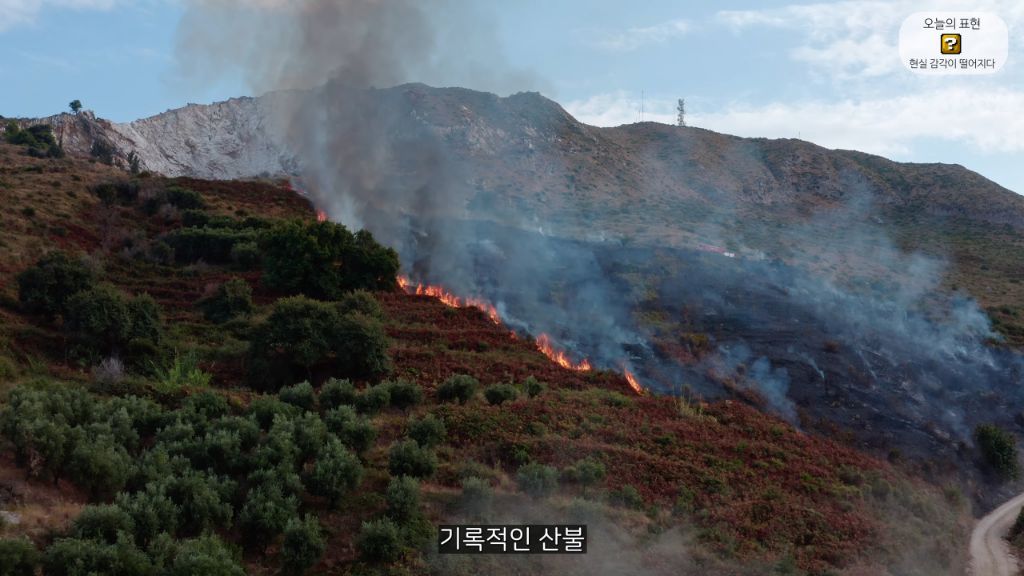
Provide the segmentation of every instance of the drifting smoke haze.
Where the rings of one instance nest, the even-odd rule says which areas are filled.
[[[742,232],[760,217],[743,202],[702,182],[715,210],[692,225],[704,241],[740,252],[737,259],[678,247],[653,246],[610,230],[610,206],[603,217],[590,207],[549,211],[543,197],[531,206],[472,169],[506,134],[477,119],[481,113],[526,124],[526,133],[543,133],[522,146],[520,167],[547,153],[543,143],[597,139],[528,93],[504,98],[455,88],[428,100],[423,86],[375,89],[412,81],[468,86],[499,92],[537,88],[539,80],[504,64],[479,3],[402,1],[264,2],[191,2],[179,32],[183,76],[201,82],[241,70],[256,94],[276,91],[267,119],[296,159],[300,184],[332,218],[354,228],[366,228],[400,252],[405,273],[414,281],[442,284],[460,297],[481,297],[495,305],[505,325],[534,334],[547,333],[577,361],[587,356],[597,368],[636,368],[644,384],[664,391],[690,390],[707,398],[726,396],[728,388],[756,391],[774,411],[794,423],[805,424],[805,415],[854,431],[873,449],[901,448],[907,454],[951,461],[978,421],[1005,422],[1023,407],[1020,358],[985,345],[993,336],[986,315],[968,298],[943,295],[943,261],[898,249],[875,219],[886,198],[857,172],[840,174],[840,188],[827,206],[771,231],[777,255]],[[658,346],[684,330],[710,335],[710,349],[683,362]],[[756,165],[764,151],[741,142],[715,149],[729,168]],[[627,201],[615,209],[639,222],[678,216]],[[643,201],[659,182],[618,180]],[[651,138],[648,165],[665,162],[664,138]],[[786,189],[776,194],[798,206],[810,192]],[[570,173],[555,158],[539,172]],[[645,315],[667,319],[665,329],[640,320]],[[780,210],[754,201],[758,211]],[[672,138],[695,138],[695,130]]]

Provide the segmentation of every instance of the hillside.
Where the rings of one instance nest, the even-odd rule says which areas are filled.
[[[29,536],[49,574],[75,562],[99,572],[134,569],[134,573],[196,573],[190,559],[260,575],[309,564],[319,574],[530,573],[762,574],[769,565],[782,573],[929,574],[962,572],[965,500],[956,489],[927,485],[902,469],[758,411],[763,400],[737,387],[729,397],[710,402],[636,393],[619,371],[563,369],[539,351],[530,334],[496,323],[477,307],[451,307],[431,296],[410,294],[379,274],[362,276],[373,293],[340,291],[332,265],[281,277],[275,240],[304,242],[307,234],[348,242],[338,226],[319,222],[309,201],[280,182],[137,177],[83,158],[38,159],[0,143],[0,192],[11,209],[0,215],[0,390],[4,395],[0,496],[3,537]],[[440,557],[433,553],[433,524],[470,519],[520,523],[582,520],[591,526],[591,552],[584,557]],[[24,298],[18,276],[58,249],[68,254],[68,264],[46,290],[88,277],[99,284],[51,319],[31,307],[51,304]],[[275,358],[309,333],[288,323],[284,310],[335,314],[349,329],[330,350],[309,360],[257,368],[251,349]],[[360,263],[380,267],[388,256],[362,239]],[[131,337],[118,342],[111,323],[122,300]],[[285,297],[315,290],[327,304]],[[2,553],[34,554],[1,540]],[[298,289],[286,282],[299,276],[314,282]],[[285,250],[285,265],[309,252]],[[91,317],[91,297],[109,306]],[[304,373],[269,387],[266,379]],[[418,482],[392,480],[401,473],[419,477]],[[461,381],[465,401],[450,398]],[[308,378],[313,388],[286,386]],[[382,352],[384,364],[366,364]]]
[[[70,154],[89,158],[97,141],[113,163],[127,168],[129,155],[136,154],[140,169],[164,175],[222,179],[286,175],[303,182],[318,203],[348,221],[363,221],[394,247],[408,242],[404,232],[389,234],[388,222],[372,222],[372,214],[483,220],[572,239],[673,247],[715,246],[758,257],[779,258],[802,267],[853,276],[874,266],[849,250],[851,236],[836,237],[831,225],[840,220],[853,231],[853,245],[894,243],[900,251],[924,253],[944,263],[943,288],[969,292],[991,316],[997,330],[1013,345],[1024,345],[1024,243],[1024,198],[958,165],[898,163],[854,151],[830,150],[799,140],[746,139],[699,129],[644,123],[603,129],[579,123],[554,102],[532,92],[505,97],[462,89],[410,84],[356,95],[343,101],[327,87],[312,93],[282,93],[186,107],[125,124],[111,123],[84,113],[21,122],[50,124]],[[333,149],[334,161],[323,166],[312,160],[324,154],[313,141]],[[778,234],[797,225],[799,234]]]

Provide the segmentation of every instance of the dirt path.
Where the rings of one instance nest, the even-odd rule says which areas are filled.
[[[1013,524],[1024,503],[1024,492],[1003,504],[978,521],[972,533],[970,541],[970,565],[969,572],[971,576],[1016,576],[1019,570],[1016,558],[1011,554],[1008,544],[1004,538]]]

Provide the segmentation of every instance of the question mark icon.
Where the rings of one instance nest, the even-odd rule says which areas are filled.
[[[962,50],[961,38],[961,34],[942,34],[940,41],[940,52],[943,54],[960,54]]]

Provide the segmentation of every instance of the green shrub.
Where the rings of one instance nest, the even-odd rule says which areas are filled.
[[[318,414],[311,412],[307,412],[294,420],[294,439],[300,453],[300,460],[304,461],[317,455],[328,438],[327,427]]]
[[[128,541],[124,540],[111,544],[96,541],[71,538],[57,540],[46,549],[43,561],[43,573],[47,576],[81,576],[116,575],[149,576],[155,572],[151,562],[144,553]]]
[[[249,406],[249,413],[256,421],[262,429],[267,430],[270,428],[276,417],[280,416],[289,419],[298,415],[300,411],[297,407],[286,403],[274,396],[261,396],[253,400]]]
[[[383,384],[369,387],[356,396],[355,403],[355,407],[360,413],[373,414],[378,413],[390,403],[391,395],[391,390],[390,386]]]
[[[438,387],[437,392],[438,400],[443,402],[448,401],[457,401],[461,404],[464,404],[474,396],[479,386],[479,382],[471,376],[457,374],[450,377]]]
[[[338,299],[344,292],[357,289],[388,290],[394,287],[399,266],[398,253],[377,243],[369,232],[363,231],[353,234],[340,224],[329,222],[304,222],[296,220],[277,224],[260,235],[259,244],[263,253],[264,281],[269,288],[292,294],[301,294],[320,299]]]
[[[316,399],[312,385],[307,380],[291,386],[283,387],[278,393],[278,396],[282,401],[295,406],[306,411],[313,411],[316,403]]]
[[[0,539],[0,576],[34,576],[35,570],[39,563],[40,555],[34,544],[26,538],[17,539]]]
[[[431,450],[420,447],[413,439],[394,444],[389,452],[389,471],[394,476],[408,476],[416,478],[425,478],[433,475],[436,470],[437,464],[436,456]]]
[[[632,509],[639,509],[643,507],[644,502],[638,490],[633,486],[627,484],[609,494],[609,500],[612,504]]]
[[[979,425],[975,430],[975,439],[980,449],[985,462],[1001,476],[1008,478],[1015,479],[1019,476],[1019,464],[1017,458],[1017,450],[1014,437],[1007,431],[993,424],[994,425]]]
[[[389,391],[389,399],[391,406],[404,410],[417,405],[422,402],[423,396],[422,390],[416,383],[402,379],[387,383]]]
[[[328,411],[341,406],[354,404],[356,396],[355,387],[349,380],[330,378],[324,383],[319,392],[319,404],[322,410]]]
[[[214,535],[205,535],[200,538],[182,541],[177,547],[173,559],[167,572],[167,576],[245,576],[245,571],[239,562],[219,538]]]
[[[252,545],[255,549],[262,550],[278,535],[283,532],[289,520],[296,515],[298,503],[294,497],[284,495],[281,490],[262,485],[250,490],[238,517],[238,524],[247,545]]]
[[[132,536],[135,528],[133,519],[125,510],[116,505],[91,505],[84,508],[72,524],[71,533],[75,538],[96,540],[110,544],[116,543],[120,532]]]
[[[403,552],[398,528],[396,524],[387,518],[383,518],[363,523],[356,543],[362,559],[366,561],[387,563],[396,561],[401,558]]]
[[[435,447],[442,443],[446,437],[447,431],[443,421],[432,414],[428,414],[422,418],[410,421],[408,435],[422,447],[431,448]]]
[[[201,228],[179,228],[165,235],[160,239],[173,249],[176,261],[181,264],[193,263],[201,260],[207,263],[216,264],[226,264],[232,262],[232,254],[236,246],[243,244],[252,244],[257,236],[257,231],[248,229],[217,228],[206,226]]]
[[[131,342],[139,341],[159,342],[161,335],[159,311],[154,301],[147,294],[132,299],[126,297],[110,285],[100,285],[74,294],[67,302],[64,328],[73,343],[76,354],[88,361],[94,362],[101,358],[113,356],[132,356]],[[150,359],[146,358],[135,358],[136,364]]]
[[[541,394],[547,386],[532,376],[528,376],[523,382],[522,386],[524,390],[531,399]]]
[[[326,550],[326,543],[321,532],[319,524],[315,516],[307,515],[301,520],[295,518],[291,519],[285,529],[281,552],[282,572],[288,575],[299,576],[306,573],[320,558]]]
[[[237,268],[241,270],[252,270],[259,267],[261,258],[258,244],[254,241],[240,241],[235,242],[232,247],[229,254],[231,263]]]
[[[485,388],[484,395],[489,404],[494,405],[499,405],[505,402],[514,400],[518,395],[518,390],[513,386],[509,384],[496,384]]]
[[[537,463],[531,463],[521,466],[518,471],[516,478],[519,489],[531,496],[535,498],[542,498],[550,495],[558,488],[558,472],[555,468]]]
[[[379,302],[370,292],[360,289],[344,294],[337,300],[336,305],[339,311],[343,314],[354,312],[360,313],[368,317],[384,321],[385,315],[384,311]]]
[[[250,350],[250,375],[253,382],[268,388],[278,388],[285,382],[293,382],[308,377],[312,367],[325,364],[334,366],[335,371],[347,376],[374,378],[390,370],[390,361],[387,355],[388,341],[381,324],[358,314],[340,315],[333,306],[300,296],[278,300],[269,318],[256,328]]]
[[[134,530],[135,542],[141,546],[146,546],[158,535],[162,533],[174,534],[177,528],[180,510],[161,489],[158,485],[153,484],[144,490],[128,494],[123,492],[116,497],[116,505],[130,516]]]
[[[250,314],[254,309],[252,297],[252,290],[248,283],[239,278],[232,278],[219,286],[210,297],[200,300],[198,304],[206,319],[212,322],[220,324],[236,318]]]
[[[43,124],[32,125],[22,130],[14,121],[8,123],[3,137],[8,143],[27,147],[26,153],[30,156],[38,158],[58,158],[63,157],[64,151],[57,143],[53,135],[51,126]]]
[[[77,443],[71,452],[68,464],[70,478],[75,484],[84,489],[95,499],[107,499],[112,497],[124,487],[132,471],[133,460],[126,450],[109,436],[83,436]]]
[[[406,476],[399,476],[391,479],[385,493],[388,517],[400,524],[413,518],[420,513],[420,491],[419,482],[414,478]]]
[[[183,354],[177,354],[167,368],[156,367],[156,382],[153,387],[159,394],[167,396],[177,395],[186,390],[201,390],[206,388],[210,383],[212,376],[199,368],[198,362],[198,355],[193,349]]]
[[[566,478],[581,485],[585,496],[587,488],[604,479],[606,473],[606,469],[603,463],[592,458],[584,458],[586,459],[577,460],[574,465],[564,471],[563,474]]]
[[[157,481],[170,499],[180,510],[179,522],[181,530],[187,534],[198,534],[218,526],[226,525],[232,519],[233,509],[229,501],[236,487],[233,481],[205,472],[200,472],[186,468],[185,470],[175,470],[171,475]]]
[[[342,406],[328,412],[325,416],[324,421],[329,432],[337,438],[346,446],[359,454],[364,453],[372,444],[376,437],[376,431],[369,419],[363,416],[359,416],[351,407]]]
[[[475,518],[486,518],[490,515],[493,503],[493,489],[488,481],[479,477],[471,476],[462,480],[462,492],[459,499],[459,507],[465,513]]]
[[[27,312],[43,315],[52,318],[65,313],[68,300],[75,294],[91,288],[95,281],[94,275],[80,258],[73,258],[60,250],[48,254],[39,260],[36,264],[20,273],[17,277],[19,292],[19,300]]]
[[[326,443],[308,475],[306,481],[310,493],[326,498],[332,506],[336,507],[344,497],[357,487],[363,475],[363,470],[358,458],[336,439],[331,438]]]

